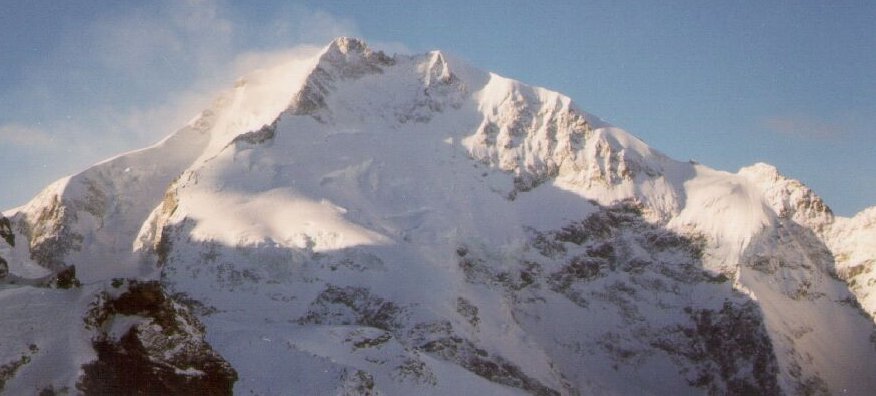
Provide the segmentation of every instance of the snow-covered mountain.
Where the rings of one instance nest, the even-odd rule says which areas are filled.
[[[475,69],[442,53],[388,56],[355,39],[341,38],[311,56],[257,70],[240,80],[191,122],[153,147],[120,155],[52,184],[25,206],[7,211],[0,224],[0,309],[0,388],[6,393],[125,393],[135,389],[162,394],[539,394],[872,394],[876,389],[876,273],[876,209],[848,219],[836,217],[813,191],[762,163],[731,173],[668,158],[628,133],[578,109],[566,96]]]

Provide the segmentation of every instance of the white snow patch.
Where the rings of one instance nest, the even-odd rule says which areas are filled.
[[[315,200],[304,197],[287,188],[278,188],[263,192],[252,194],[225,192],[192,191],[181,205],[180,212],[187,214],[196,224],[191,234],[194,239],[206,241],[214,240],[230,246],[252,246],[267,242],[275,242],[281,246],[318,251],[334,250],[361,245],[381,245],[389,243],[389,239],[380,234],[348,221],[344,217],[345,210],[327,200]]]

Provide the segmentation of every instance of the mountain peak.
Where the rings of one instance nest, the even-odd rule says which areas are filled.
[[[363,40],[357,38],[341,36],[335,39],[327,46],[328,50],[335,51],[345,54],[349,53],[351,51],[361,53],[369,49],[367,45]]]
[[[750,166],[744,167],[739,170],[738,174],[761,186],[763,190],[766,201],[780,218],[789,218],[801,224],[805,224],[818,232],[823,231],[825,227],[833,222],[834,218],[833,212],[819,196],[807,186],[798,180],[784,176],[775,166],[760,162]]]
[[[743,175],[748,175],[756,179],[768,182],[774,182],[785,179],[784,177],[775,166],[762,162],[757,162],[757,163],[744,167],[739,170],[739,173]]]
[[[374,51],[363,41],[357,38],[339,37],[331,42],[325,49],[319,59],[319,66],[335,68],[348,72],[344,77],[356,77],[360,76],[362,72],[370,71],[374,71],[380,67],[394,64],[393,59],[381,51]]]

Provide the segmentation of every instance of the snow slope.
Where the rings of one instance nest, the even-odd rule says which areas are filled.
[[[0,345],[0,378],[9,394],[48,388],[93,392],[122,385],[97,381],[119,356],[135,356],[134,364],[155,366],[163,392],[206,388],[209,392],[271,394],[488,394],[871,393],[876,389],[876,297],[872,297],[873,210],[849,219],[835,218],[814,192],[761,163],[732,174],[669,158],[633,136],[578,109],[568,97],[473,68],[436,50],[427,54],[386,56],[356,39],[341,38],[306,57],[252,72],[189,124],[153,147],[121,155],[52,185],[25,206],[6,212],[17,243],[0,247],[8,268],[0,290],[1,314],[19,329]],[[54,332],[28,334],[26,329],[50,320],[60,323]],[[20,314],[22,298],[42,307]],[[38,367],[53,374],[37,381],[30,373]]]

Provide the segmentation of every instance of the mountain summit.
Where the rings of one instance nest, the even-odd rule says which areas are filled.
[[[476,69],[439,51],[412,56],[383,54],[357,39],[340,37],[318,52],[247,74],[188,124],[154,146],[118,156],[50,185],[29,203],[0,216],[0,317],[5,328],[0,345],[0,389],[12,394],[44,391],[92,394],[143,392],[165,394],[690,394],[871,394],[876,388],[876,302],[874,280],[876,213],[872,208],[851,219],[835,217],[821,199],[802,183],[783,177],[773,166],[758,164],[730,173],[668,158],[630,134],[578,109],[567,96]]]

